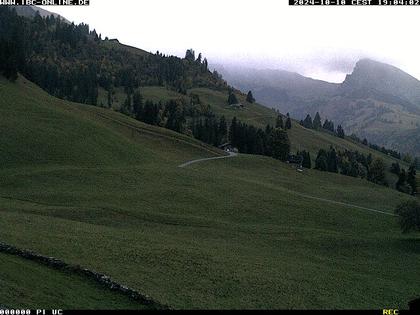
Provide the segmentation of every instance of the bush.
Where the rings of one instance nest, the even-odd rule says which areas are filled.
[[[399,217],[399,222],[401,229],[402,233],[408,233],[412,231],[420,231],[420,205],[417,201],[409,201],[402,203],[396,207],[395,212]]]

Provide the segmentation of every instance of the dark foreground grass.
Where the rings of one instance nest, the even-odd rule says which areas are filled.
[[[85,309],[146,309],[148,308],[118,293],[114,292],[80,276],[75,275],[53,269],[34,262],[6,254],[0,253],[0,304],[5,305],[10,308],[27,308],[32,309],[36,308],[59,309],[75,309],[81,306]]]
[[[14,150],[21,150],[20,162],[6,164],[0,171],[0,239],[16,246],[59,258],[109,275],[116,280],[149,295],[160,302],[176,308],[297,308],[302,309],[325,308],[407,308],[407,303],[419,293],[419,235],[402,236],[394,217],[349,206],[303,197],[307,195],[371,208],[391,213],[396,204],[410,197],[366,181],[312,170],[299,173],[286,164],[265,157],[247,156],[200,163],[181,169],[176,166],[189,159],[215,155],[217,152],[172,134],[168,137],[151,133],[168,132],[158,129],[138,132],[137,128],[148,128],[118,114],[111,120],[99,115],[96,108],[79,106],[77,110],[45,96],[56,107],[64,106],[71,115],[67,124],[80,123],[82,127],[75,130],[72,145],[67,147],[68,138],[54,137],[54,130],[39,131],[36,138],[51,139],[73,158],[44,163],[30,160],[31,129],[37,129],[44,114],[34,115],[38,120],[27,121],[28,132],[15,138],[12,144],[5,135],[1,141]],[[72,149],[78,146],[78,139],[89,138],[93,133],[99,141],[93,141],[87,152],[95,152],[91,159],[85,152],[79,159]],[[113,143],[113,136],[121,138],[124,146],[102,145],[109,139]],[[12,104],[16,110],[27,103],[17,97]],[[3,99],[13,94],[13,88],[9,86],[3,91]],[[50,156],[44,144],[39,143],[46,159]],[[95,124],[94,132],[77,133]],[[16,148],[24,136],[28,138],[23,148]],[[65,133],[65,123],[55,127]],[[114,120],[134,125],[122,125]],[[22,297],[21,303],[31,303]]]

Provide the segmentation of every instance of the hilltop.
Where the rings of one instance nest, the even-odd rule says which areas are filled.
[[[38,13],[41,17],[45,18],[51,16],[55,16],[53,17],[61,20],[66,23],[70,24],[70,22],[66,19],[60,15],[43,9],[36,6],[24,5],[22,6],[12,6],[11,8],[15,9],[17,13],[18,14],[25,17],[32,18],[34,18]]]

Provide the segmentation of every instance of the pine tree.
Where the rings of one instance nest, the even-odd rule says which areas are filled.
[[[284,129],[284,126],[282,117],[279,113],[276,119],[276,122],[275,127],[277,128]]]
[[[133,110],[135,117],[137,120],[141,120],[143,113],[143,98],[140,92],[136,91],[133,96]]]
[[[330,172],[338,173],[338,165],[337,156],[336,152],[334,148],[330,148],[327,159],[327,170]]]
[[[186,52],[185,59],[189,61],[195,61],[195,53],[193,49],[188,49]]]
[[[231,124],[229,128],[229,140],[232,146],[237,147],[238,147],[239,140],[238,137],[238,125],[237,118],[235,117],[232,118]]]
[[[337,130],[337,136],[341,138],[344,138],[345,136],[344,130],[341,125],[338,125]]]
[[[130,94],[127,94],[126,98],[123,104],[120,109],[120,112],[126,115],[131,115],[133,112],[131,96]]]
[[[321,119],[319,112],[317,112],[313,121],[313,128],[316,130],[320,130],[322,126]]]
[[[311,117],[308,113],[307,115],[304,121],[303,120],[303,125],[304,127],[309,129],[313,129],[313,122]]]
[[[220,121],[219,119],[218,129],[218,133],[220,138],[220,142],[226,140],[227,134],[228,133],[226,120],[224,116],[221,116]]]
[[[253,95],[251,91],[249,91],[246,98],[246,101],[250,103],[254,103],[255,101],[255,97],[254,99]]]
[[[184,112],[182,107],[179,101],[175,100],[169,100],[166,104],[165,108],[164,115],[167,119],[165,126],[167,128],[181,133],[184,131],[186,120]],[[209,127],[209,131],[211,130]]]
[[[272,155],[275,159],[278,159],[282,161],[286,161],[290,153],[290,141],[288,137],[287,132],[281,129],[277,128],[272,131],[271,137],[271,141]]]
[[[234,91],[229,91],[228,102],[229,105],[236,104],[238,104],[238,101],[236,95],[232,92]]]
[[[209,71],[208,70],[208,60],[205,58],[204,58],[202,66],[203,72]]]
[[[318,153],[317,157],[315,161],[315,169],[322,171],[327,171],[328,169],[328,157],[327,153],[324,149],[320,149]]]
[[[329,119],[326,119],[323,125],[323,129],[333,132],[335,131],[334,123],[333,122],[328,120]]]
[[[291,129],[292,127],[292,122],[290,116],[289,112],[288,114],[287,112],[287,118],[285,126],[286,129]]]
[[[302,167],[309,169],[311,169],[312,165],[311,164],[311,160],[310,153],[306,151],[299,152],[303,159],[302,162]]]
[[[416,168],[415,164],[412,164],[409,169],[407,176],[407,182],[411,187],[413,196],[414,195],[417,193],[417,185],[416,172]]]
[[[200,64],[202,63],[202,55],[200,52],[196,60],[196,62]]]

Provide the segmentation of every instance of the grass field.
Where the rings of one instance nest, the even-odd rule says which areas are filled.
[[[217,150],[192,139],[160,128],[153,128],[111,111],[94,107],[72,104],[52,98],[24,79],[14,85],[0,80],[0,179],[0,240],[17,246],[62,259],[109,275],[114,279],[175,308],[294,308],[303,309],[326,308],[406,308],[408,302],[420,293],[419,263],[419,234],[405,236],[400,233],[395,217],[333,202],[347,203],[391,213],[396,204],[411,197],[363,180],[310,170],[299,173],[289,165],[264,157],[241,155],[235,158],[198,163],[183,169],[176,167],[184,161],[223,154]],[[34,301],[23,295],[13,301],[1,294],[0,304],[17,306],[30,304]],[[8,273],[9,283],[25,283],[13,269]],[[76,297],[74,301],[81,308],[95,305],[92,301]],[[47,290],[39,290],[39,301],[46,301],[51,293]],[[126,304],[115,297],[115,304],[124,309]],[[76,286],[85,288],[88,284],[70,280]]]
[[[55,309],[58,307],[65,309],[78,309],[82,304],[84,309],[147,309],[144,306],[131,300],[127,297],[108,290],[97,284],[78,276],[55,270],[31,261],[5,254],[0,254],[0,303],[10,308],[18,307],[28,309],[40,308]]]

